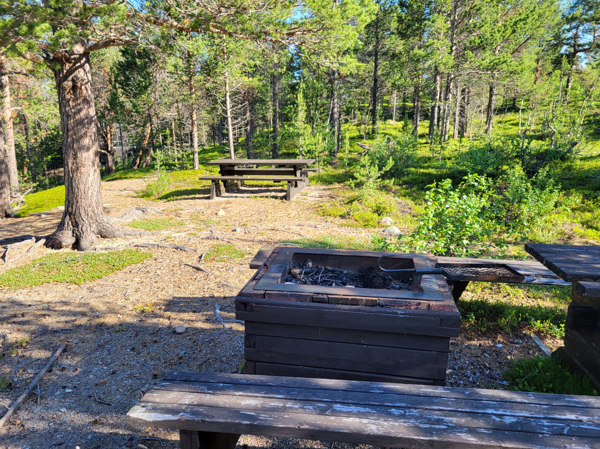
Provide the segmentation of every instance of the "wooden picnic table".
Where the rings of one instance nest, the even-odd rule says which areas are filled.
[[[233,192],[240,188],[245,181],[259,181],[288,182],[286,199],[291,200],[295,194],[308,185],[308,173],[315,170],[306,167],[315,161],[314,159],[234,159],[226,158],[208,162],[207,165],[218,165],[220,174],[218,177],[212,176],[206,176],[199,179],[211,180],[211,200],[222,195],[219,182],[223,182],[226,192]],[[251,178],[244,178],[250,174]]]
[[[569,306],[565,328],[564,346],[559,348],[555,353],[573,368],[588,376],[596,388],[600,393],[600,246],[532,244],[525,244],[525,250],[564,280],[572,283],[572,301]]]

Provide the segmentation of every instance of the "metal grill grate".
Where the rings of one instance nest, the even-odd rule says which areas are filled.
[[[524,276],[507,266],[499,264],[440,264],[449,280],[456,281],[460,280],[469,281],[507,282],[520,282],[524,280]]]

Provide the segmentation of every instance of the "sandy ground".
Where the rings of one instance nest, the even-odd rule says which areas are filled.
[[[21,290],[0,289],[0,376],[7,375],[11,383],[7,391],[0,393],[0,416],[23,391],[63,341],[69,345],[28,399],[0,432],[0,449],[97,448],[178,448],[176,431],[134,427],[125,424],[124,415],[152,384],[170,370],[237,372],[243,360],[244,325],[233,323],[224,329],[215,318],[215,305],[219,305],[223,319],[235,319],[233,297],[254,273],[247,265],[261,246],[274,245],[284,240],[332,235],[343,235],[368,241],[374,231],[342,226],[333,219],[321,217],[313,212],[315,204],[331,195],[331,187],[311,186],[289,203],[257,189],[244,195],[228,195],[211,202],[207,198],[207,191],[175,201],[151,202],[136,197],[135,192],[143,187],[145,180],[127,180],[103,183],[103,196],[107,215],[116,217],[133,207],[152,207],[165,210],[147,217],[173,217],[187,224],[179,229],[144,236],[100,241],[97,248],[121,248],[137,243],[179,244],[192,248],[197,252],[184,252],[171,249],[143,249],[152,253],[152,258],[100,279],[80,285],[48,284]],[[527,335],[496,334],[452,341],[448,373],[449,385],[501,388],[505,385],[501,373],[509,359],[542,353]],[[0,238],[29,234],[44,236],[54,229],[61,216],[59,209],[44,214],[1,222]],[[368,446],[262,438],[243,436],[239,448],[278,448],[301,447],[328,448],[364,448]],[[248,255],[242,258],[202,264],[208,275],[183,264],[197,264],[200,256],[214,244],[223,241],[230,242]],[[31,256],[24,256],[8,266],[0,266],[0,273],[49,252],[45,247]],[[182,334],[175,334],[174,327],[182,323],[188,329]],[[146,313],[135,311],[141,306],[147,306],[153,311]],[[19,344],[25,336],[30,339],[27,343]]]

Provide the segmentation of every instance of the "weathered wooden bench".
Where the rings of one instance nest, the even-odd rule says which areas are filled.
[[[181,449],[234,449],[241,434],[329,441],[408,448],[600,448],[600,397],[576,396],[416,385],[267,376],[181,372],[175,372],[167,375],[162,382],[149,391],[128,413],[128,421],[136,425],[180,429]]]
[[[205,176],[198,178],[201,180],[211,180],[211,189],[210,200],[223,195],[223,191],[221,188],[221,182],[223,182],[226,191],[233,191],[240,186],[240,182],[251,181],[260,181],[283,182],[287,182],[286,200],[289,201],[301,190],[308,184],[308,176],[262,176],[258,177],[226,176]]]

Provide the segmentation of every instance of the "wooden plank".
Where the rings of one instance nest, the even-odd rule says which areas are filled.
[[[308,165],[316,161],[313,159],[233,159],[226,158],[213,161],[207,162],[207,165],[257,165]]]
[[[431,410],[418,407],[389,407],[359,403],[330,403],[290,398],[259,398],[220,394],[191,393],[187,391],[170,390],[167,392],[159,390],[151,390],[143,398],[143,403],[158,404],[176,404],[180,405],[235,409],[258,413],[287,413],[292,415],[298,413],[345,418],[364,418],[407,422],[411,420],[416,424],[425,424],[429,426],[473,426],[473,413]],[[498,419],[498,415],[482,414],[477,417],[476,429],[515,431],[536,433],[600,438],[597,434],[600,429],[600,423],[590,426],[585,423],[570,419],[535,418],[528,416],[520,416],[516,419]]]
[[[246,346],[244,355],[246,360],[261,362],[335,369],[411,377],[438,379],[445,380],[447,365],[448,353],[399,348],[394,348],[334,342],[326,342],[311,340],[303,340],[279,337],[253,336],[252,347]]]
[[[357,381],[402,383],[426,385],[435,385],[435,382],[442,382],[439,380],[420,378],[414,378],[403,376],[396,376],[335,369],[310,367],[293,365],[287,365],[250,361],[252,373],[246,369],[246,374],[250,374],[276,376],[286,376],[312,378],[323,378],[344,380]]]
[[[292,168],[235,168],[229,172],[233,175],[281,175],[296,176],[296,171]]]
[[[236,319],[247,321],[287,324],[310,323],[314,326],[347,329],[405,333],[408,334],[453,337],[460,335],[460,315],[447,312],[435,312],[433,315],[427,311],[408,309],[378,308],[376,314],[371,307],[334,305],[315,303],[295,303],[293,308],[286,303],[267,300],[252,302],[252,307],[245,307],[245,310],[238,310],[237,303],[249,302],[241,298],[236,298]]]
[[[422,423],[415,424],[411,419],[383,420],[364,417],[348,418],[308,413],[249,412],[230,409],[176,405],[142,404],[135,405],[127,416],[130,423],[139,425],[170,428],[181,428],[214,432],[248,434],[290,438],[313,439],[346,443],[359,443],[407,448],[428,448],[468,449],[486,447],[519,448],[574,447],[581,448],[596,448],[600,439],[535,433],[481,429],[475,427],[453,426],[433,426]],[[471,424],[477,423],[477,419],[472,419]]]
[[[564,395],[543,393],[516,392],[512,391],[449,387],[438,387],[432,388],[428,386],[395,384],[379,382],[346,381],[341,386],[339,381],[325,378],[307,379],[290,377],[252,376],[234,374],[199,372],[173,371],[166,374],[164,378],[164,383],[171,382],[175,383],[182,382],[216,384],[228,384],[244,388],[252,386],[271,386],[303,389],[324,390],[338,390],[343,387],[345,392],[360,392],[367,393],[374,397],[380,394],[395,394],[430,397],[434,395],[441,399],[462,399],[466,398],[477,401],[502,401],[512,403],[547,405],[561,407],[600,408],[600,398],[592,396]],[[595,419],[600,418],[599,414]]]
[[[217,181],[215,180],[228,181],[262,181],[289,182],[293,182],[302,181],[305,179],[302,177],[294,177],[274,176],[270,176],[260,177],[256,176],[252,177],[228,176],[202,176],[197,179],[204,180],[210,180]]]
[[[261,247],[254,257],[251,261],[249,265],[251,269],[257,269],[261,267],[266,261],[269,256],[272,252],[274,247]]]
[[[469,397],[457,398],[440,397],[437,393],[437,388],[451,388],[425,385],[390,384],[396,386],[428,388],[429,395],[412,395],[354,392],[344,390],[338,379],[337,387],[326,389],[283,388],[277,385],[265,386],[244,386],[222,383],[180,382],[163,382],[156,385],[152,389],[168,392],[178,391],[182,392],[220,395],[224,394],[259,400],[266,398],[289,400],[317,401],[326,403],[355,404],[392,407],[467,413],[474,413],[480,415],[526,417],[544,419],[552,419],[597,421],[600,417],[600,407],[576,407],[519,403],[490,400],[486,401],[469,399]],[[274,379],[278,377],[265,376]]]
[[[582,296],[592,298],[600,298],[600,282],[588,282],[582,281],[574,284],[574,291]]]
[[[244,326],[246,335],[281,336],[309,340],[327,341],[374,346],[392,347],[410,349],[417,349],[429,351],[449,352],[449,338],[423,335],[414,335],[396,332],[387,332],[341,329],[335,329],[327,327],[288,325],[273,323],[262,323],[247,321]]]
[[[555,273],[560,276],[563,280],[571,282],[576,281],[600,281],[600,246],[564,245],[525,244],[525,250]]]
[[[600,380],[600,349],[585,338],[582,333],[568,328],[566,327],[564,341],[565,346],[578,360],[596,379]]]
[[[571,303],[568,308],[568,312],[565,327],[575,331],[588,331],[593,332],[600,323],[600,312],[591,307],[577,305],[573,303]]]

